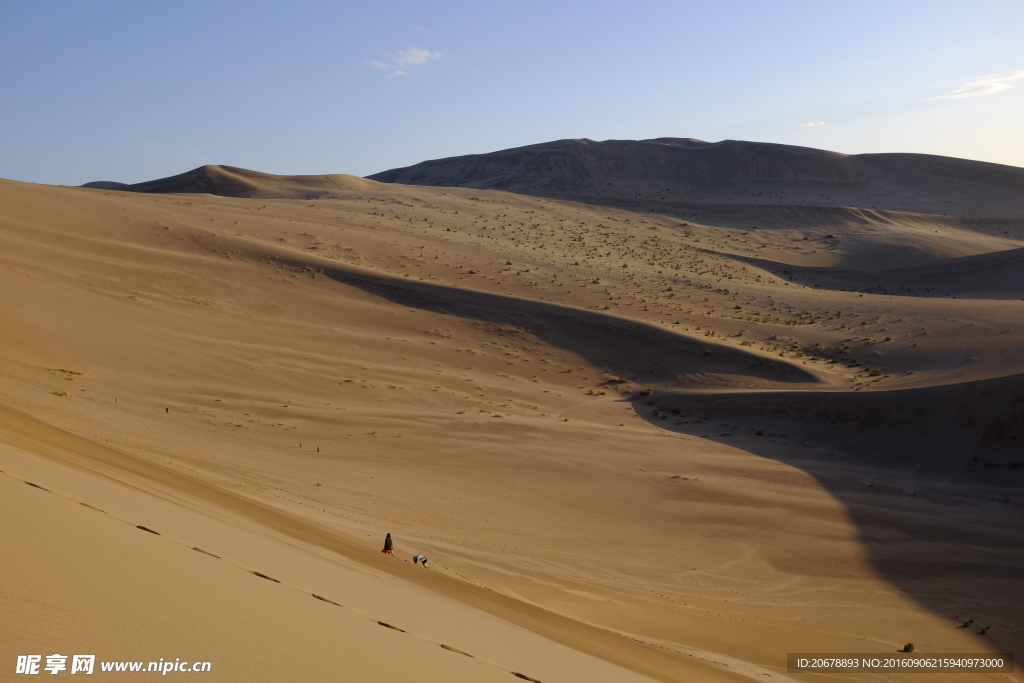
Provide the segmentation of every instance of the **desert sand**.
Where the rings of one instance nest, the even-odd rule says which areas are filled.
[[[800,151],[802,167],[777,154],[771,171],[720,173],[702,185],[680,170],[657,196],[647,149],[707,150],[707,142],[662,140],[626,145],[621,173],[571,183],[512,150],[511,158],[440,160],[416,178],[405,168],[366,179],[343,175],[283,177],[215,165],[152,183],[69,188],[0,181],[0,504],[3,508],[0,608],[5,667],[19,654],[95,653],[100,660],[192,659],[212,662],[209,680],[562,681],[920,680],[920,674],[787,675],[786,652],[894,652],[911,641],[919,652],[1013,652],[1024,640],[1020,491],[1024,468],[1024,199],[1020,169],[907,155],[878,160]],[[935,681],[1021,680],[1018,674],[942,674]],[[387,532],[395,537],[395,557],[379,553]],[[429,570],[412,565],[414,553],[430,557]]]

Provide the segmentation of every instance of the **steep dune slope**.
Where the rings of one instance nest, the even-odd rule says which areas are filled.
[[[309,680],[341,676],[369,680],[503,681],[522,670],[567,681],[609,676],[638,683],[651,679],[571,649],[573,638],[609,639],[610,634],[562,619],[563,646],[519,626],[559,618],[524,605],[491,605],[491,612],[504,608],[504,621],[465,603],[501,603],[500,597],[443,575],[408,571],[408,563],[380,556],[367,542],[336,533],[323,525],[221,490],[197,479],[69,433],[0,406],[0,510],[22,524],[5,525],[0,537],[22,551],[4,565],[4,646],[30,653],[48,645],[60,652],[99,652],[98,661],[209,661],[212,680]],[[657,672],[660,667],[681,665],[634,643],[633,664]],[[102,672],[98,662],[95,673],[101,679],[123,677]],[[730,680],[705,670],[713,679]]]

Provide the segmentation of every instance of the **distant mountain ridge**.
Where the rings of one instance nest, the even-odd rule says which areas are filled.
[[[205,193],[233,197],[310,199],[372,187],[374,182],[497,190],[625,206],[659,202],[678,203],[850,207],[960,216],[1024,218],[1024,168],[933,155],[892,153],[851,155],[799,146],[729,140],[712,143],[690,138],[657,138],[643,141],[567,139],[487,153],[430,160],[360,178],[344,174],[279,176],[228,166],[206,165],[175,176],[134,184],[100,181],[82,186],[91,189],[153,193]]]
[[[494,152],[433,160],[368,176],[374,180],[407,184],[439,184],[448,182],[490,189],[552,189],[560,191],[599,188],[602,182],[629,180],[647,180],[654,184],[661,182],[721,183],[744,179],[772,179],[861,180],[864,174],[844,161],[846,155],[813,149],[770,144],[729,141],[709,143],[694,139],[660,138],[640,141],[614,140],[599,142],[586,139],[561,140]]]
[[[613,198],[736,201],[747,203],[814,203],[820,205],[871,206],[878,208],[942,213],[946,211],[978,213],[996,204],[1000,214],[1024,215],[1024,168],[946,157],[917,154],[845,154],[797,146],[729,140],[711,143],[689,138],[658,138],[646,140],[613,140],[598,142],[586,139],[562,140],[488,153],[432,160],[367,176],[372,180],[389,183],[494,189],[531,194]]]

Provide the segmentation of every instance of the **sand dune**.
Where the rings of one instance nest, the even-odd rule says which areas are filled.
[[[1015,272],[1024,226],[1010,202],[979,218],[843,206],[757,205],[718,199],[680,201],[382,183],[343,176],[279,177],[224,167],[207,168],[130,188],[59,188],[0,181],[0,359],[0,481],[6,546],[20,549],[4,561],[0,634],[11,653],[96,651],[105,660],[183,657],[213,661],[216,680],[492,680],[587,681],[800,680],[785,672],[785,652],[892,652],[910,641],[922,652],[1013,651],[1021,641],[1020,510],[1024,320]],[[796,150],[806,173],[853,174],[871,165],[839,155]],[[657,149],[738,154],[696,142],[659,141]],[[385,532],[396,536],[396,558],[378,552]],[[876,285],[937,290],[874,293]],[[430,570],[412,566],[414,552],[431,557]],[[967,674],[956,680],[1005,680]]]
[[[279,176],[227,166],[207,165],[175,176],[133,184],[129,184],[107,181],[98,181],[85,184],[84,188],[149,193],[204,193],[232,197],[311,199],[328,196],[332,193],[369,188],[373,182],[358,177],[344,174],[323,175]]]

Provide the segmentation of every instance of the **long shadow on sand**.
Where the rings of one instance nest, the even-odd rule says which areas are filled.
[[[663,390],[631,397],[636,412],[660,428],[713,439],[804,470],[820,481],[848,510],[879,573],[925,607],[952,620],[957,614],[993,628],[986,637],[1004,652],[1024,642],[1019,615],[1024,613],[1024,516],[1021,512],[1021,490],[1024,486],[1024,375],[962,384],[894,391],[859,392],[824,390],[813,375],[797,366],[695,339],[655,326],[549,303],[396,278],[278,251],[272,258],[303,270],[318,270],[330,278],[403,305],[473,320],[499,335],[529,335],[584,357],[613,375],[625,375]]]
[[[332,279],[406,306],[460,317],[492,325],[491,331],[496,335],[525,334],[577,354],[612,374],[647,383],[666,383],[681,387],[769,387],[782,388],[796,384],[818,384],[818,378],[798,365],[759,356],[734,347],[694,338],[661,327],[591,311],[545,302],[373,274],[365,271],[323,265],[321,260],[317,269]],[[307,266],[307,261],[293,259],[292,266]]]
[[[660,392],[632,400],[637,413],[657,427],[722,443],[799,468],[815,477],[848,510],[877,569],[884,577],[927,608],[947,618],[974,619],[976,626],[992,625],[986,637],[1001,651],[1015,651],[1022,643],[1020,614],[1024,614],[1024,516],[1020,507],[1024,482],[1024,375],[963,384],[884,392],[795,391],[710,393]]]
[[[1024,293],[1024,248],[962,257],[936,260],[930,263],[894,268],[867,270],[836,267],[819,267],[797,266],[767,259],[737,256],[721,252],[711,252],[757,266],[786,279],[810,287],[818,287],[829,290],[846,290],[886,295],[978,299],[998,299],[1015,298]]]

